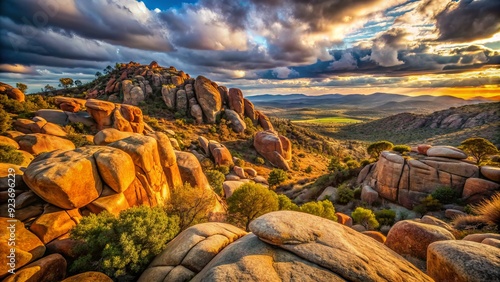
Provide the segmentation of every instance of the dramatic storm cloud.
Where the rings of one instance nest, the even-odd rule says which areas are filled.
[[[203,74],[221,83],[245,89],[247,94],[268,93],[286,93],[292,89],[312,94],[318,93],[351,92],[388,91],[416,87],[482,87],[497,96],[500,59],[500,2],[495,0],[348,0],[243,0],[239,1],[219,0],[164,1],[144,0],[3,0],[0,9],[1,40],[0,80],[13,84],[19,81],[27,82],[33,91],[48,83],[57,84],[58,77],[70,76],[87,81],[92,79],[95,72],[118,62],[137,61],[146,64],[154,60],[165,66],[173,65],[193,75]]]

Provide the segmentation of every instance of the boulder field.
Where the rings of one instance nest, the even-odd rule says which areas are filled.
[[[399,204],[410,209],[418,203],[420,199],[430,194],[439,187],[449,187],[455,190],[467,204],[474,204],[500,190],[500,168],[486,166],[480,167],[466,160],[467,156],[462,150],[449,146],[437,146],[421,145],[417,149],[418,153],[413,153],[408,157],[404,157],[397,153],[386,151],[382,152],[377,162],[364,167],[358,176],[358,183],[363,184],[364,196],[372,202],[379,197]],[[379,193],[377,197],[373,192]]]

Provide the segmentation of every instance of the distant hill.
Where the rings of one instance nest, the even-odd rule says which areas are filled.
[[[350,125],[343,127],[337,132],[329,134],[333,137],[339,139],[351,139],[365,141],[388,140],[394,143],[424,143],[457,145],[465,139],[474,136],[484,137],[490,140],[496,145],[500,145],[500,102],[494,103],[484,103],[459,107],[453,107],[426,115],[409,113],[401,113],[384,118],[364,123]]]
[[[479,97],[467,100],[451,96],[433,96],[429,95],[415,96],[411,96],[399,94],[383,93],[374,93],[369,95],[355,94],[344,95],[342,94],[330,94],[314,96],[310,96],[302,94],[278,95],[272,95],[268,94],[246,97],[256,105],[262,107],[285,108],[303,108],[305,107],[323,109],[336,109],[359,110],[380,111],[385,113],[385,115],[404,112],[425,113],[430,113],[447,108],[479,103],[487,101],[495,101],[496,97],[489,98]]]

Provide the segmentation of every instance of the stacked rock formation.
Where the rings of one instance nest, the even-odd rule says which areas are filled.
[[[15,88],[7,84],[0,82],[0,94],[8,95],[6,96],[10,99],[12,99],[20,102],[24,102],[25,100],[25,94],[17,88]]]
[[[286,170],[290,170],[288,163],[292,158],[292,147],[291,143],[289,139],[283,136],[279,135],[275,132],[270,130],[266,130],[257,133],[254,138],[254,146],[258,153],[265,157],[269,161],[274,165],[282,169]]]
[[[480,167],[466,160],[467,156],[462,150],[449,146],[437,146],[421,145],[414,154],[411,154],[410,159],[403,158],[399,153],[383,151],[377,163],[366,166],[360,173],[358,177],[358,183],[363,183],[363,190],[367,190],[365,194],[373,201],[373,191],[383,198],[400,204],[411,209],[414,205],[418,204],[420,199],[430,194],[438,187],[449,187],[455,190],[468,203],[476,203],[500,190],[500,169],[487,166]]]

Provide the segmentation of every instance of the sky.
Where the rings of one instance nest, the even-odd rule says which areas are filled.
[[[116,63],[134,61],[147,64],[154,60],[162,66],[173,66],[194,76],[203,75],[223,85],[241,88],[245,95],[302,93],[310,95],[333,93],[349,94],[353,93],[366,94],[378,92],[418,95],[452,95],[465,98],[480,96],[500,96],[500,0],[350,0],[241,0],[154,1],[118,0],[2,0],[0,9],[1,45],[0,80],[13,85],[18,81],[28,85],[28,92],[35,92],[47,84],[57,86],[59,77],[70,77],[85,82],[92,81],[96,72]]]

